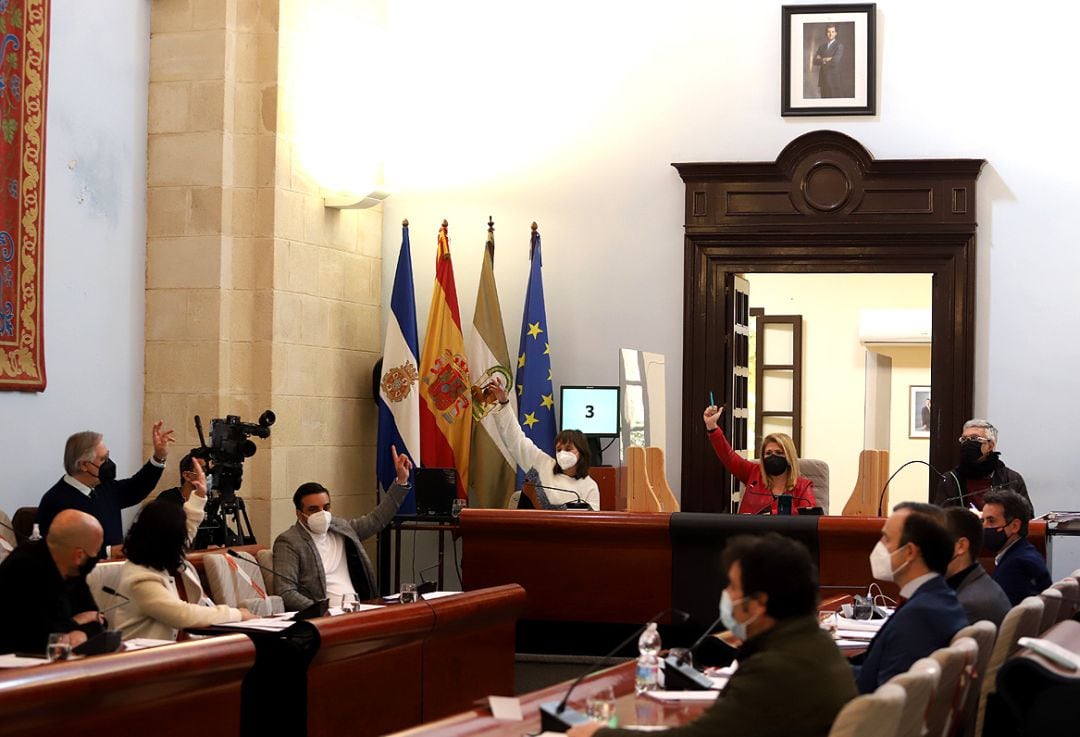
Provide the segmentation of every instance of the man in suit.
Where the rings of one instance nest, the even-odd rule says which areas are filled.
[[[117,545],[123,541],[122,509],[139,504],[154,489],[162,474],[173,438],[173,430],[163,430],[163,422],[159,420],[152,428],[152,441],[154,450],[152,456],[133,477],[121,480],[116,480],[116,466],[100,433],[88,431],[74,434],[66,442],[64,456],[65,475],[45,493],[39,503],[36,520],[42,535],[46,535],[53,520],[59,512],[65,509],[77,509],[95,517],[102,526],[105,546]]]
[[[999,585],[991,578],[976,557],[982,548],[983,537],[982,522],[972,511],[959,507],[951,507],[944,511],[946,528],[954,540],[953,557],[947,568],[947,583],[955,592],[971,623],[986,619],[999,626],[1011,607],[1010,601]]]
[[[68,633],[70,644],[75,647],[85,642],[89,635],[100,633],[103,620],[86,583],[86,577],[97,561],[103,538],[102,527],[93,516],[76,510],[63,510],[55,516],[46,539],[23,543],[0,566],[0,595],[5,603],[0,608],[0,652],[23,652],[44,654],[48,637],[51,633]]]
[[[960,463],[942,478],[931,501],[938,506],[965,506],[973,505],[978,509],[982,509],[986,492],[1001,488],[1012,489],[1031,503],[1024,479],[1020,473],[1007,467],[1000,459],[1001,453],[995,449],[999,431],[989,422],[982,419],[971,419],[964,424],[959,440],[960,452]]]
[[[712,734],[727,737],[806,737],[826,735],[841,708],[857,694],[849,665],[817,621],[817,579],[807,548],[795,541],[773,533],[761,537],[741,536],[732,539],[724,550],[721,566],[728,579],[721,601],[721,614],[727,627],[744,643],[736,656],[740,666],[708,710],[688,724],[664,731],[668,737],[705,737]],[[632,737],[637,731],[601,728],[596,722],[571,728],[569,737]]]
[[[1045,560],[1027,538],[1028,526],[1032,513],[1028,500],[1011,490],[999,490],[987,493],[984,498],[983,515],[983,546],[987,551],[996,555],[993,578],[1001,587],[1013,605],[1020,603],[1027,596],[1037,595],[1052,584]]]
[[[273,546],[273,559],[276,576],[276,589],[288,611],[301,611],[319,600],[330,599],[330,606],[338,606],[343,600],[354,595],[361,600],[374,598],[378,592],[372,565],[361,544],[362,540],[378,533],[389,523],[409,491],[409,473],[412,465],[405,453],[399,455],[391,446],[397,477],[380,504],[370,514],[351,520],[331,516],[330,492],[320,484],[313,482],[302,484],[296,491],[293,498],[297,519],[296,524],[279,535]]]
[[[853,95],[845,91],[842,81],[846,50],[844,45],[837,37],[837,30],[835,24],[829,24],[826,28],[826,42],[819,46],[813,60],[813,65],[819,69],[819,87],[822,98],[849,97]]]
[[[967,615],[943,577],[953,552],[953,543],[942,522],[942,510],[927,504],[905,503],[896,506],[884,525],[880,539],[870,557],[872,573],[877,580],[895,582],[900,588],[900,599],[895,612],[883,625],[856,666],[855,679],[860,693],[869,693],[898,673],[906,672],[915,661],[950,643],[955,633],[968,624]]]

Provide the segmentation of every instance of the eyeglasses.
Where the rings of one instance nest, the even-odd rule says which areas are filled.
[[[981,444],[989,442],[988,439],[978,436],[973,435],[969,436],[960,436],[958,439],[958,443],[962,445],[968,442],[978,442],[981,446]]]

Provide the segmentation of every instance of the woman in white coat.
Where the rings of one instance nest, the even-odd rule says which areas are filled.
[[[537,490],[538,496],[546,496],[550,505],[557,506],[582,501],[593,510],[600,510],[600,496],[598,486],[589,474],[589,462],[590,454],[585,436],[579,430],[563,430],[557,436],[555,442],[556,455],[554,459],[535,445],[524,433],[512,412],[508,410],[509,398],[504,388],[496,382],[491,388],[501,406],[495,411],[495,425],[514,462],[527,471],[535,469],[541,488]]]
[[[144,507],[130,529],[124,543],[125,561],[117,590],[131,601],[115,610],[114,624],[125,640],[136,637],[176,641],[180,630],[249,619],[253,616],[248,610],[215,605],[203,593],[197,572],[187,563],[186,554],[203,518],[206,501],[206,480],[200,464],[196,462],[194,470],[185,473],[185,479],[192,483],[194,490],[182,509],[171,501],[157,500]]]

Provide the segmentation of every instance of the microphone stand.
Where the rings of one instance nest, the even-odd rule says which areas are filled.
[[[564,733],[574,726],[588,722],[589,718],[584,714],[576,710],[567,708],[567,703],[573,690],[579,685],[584,678],[594,672],[599,664],[611,657],[641,634],[649,625],[655,623],[666,614],[672,613],[680,624],[690,617],[687,613],[678,609],[670,608],[658,613],[615,647],[607,654],[599,658],[591,665],[571,684],[563,698],[560,702],[547,702],[540,705],[541,723],[542,731]]]
[[[567,509],[584,510],[592,510],[591,506],[583,500],[579,493],[572,489],[568,489],[557,487],[553,487],[527,481],[532,486],[538,489],[551,490],[574,494],[577,500],[566,505]],[[550,504],[550,500],[546,503]],[[569,505],[577,505],[572,507]]]
[[[881,517],[883,513],[883,506],[885,499],[885,493],[889,485],[899,472],[908,466],[914,464],[919,464],[924,465],[936,474],[941,479],[945,479],[945,474],[943,474],[927,462],[919,459],[914,459],[904,463],[894,471],[892,475],[888,478],[879,495],[879,502],[876,516]],[[957,479],[957,486],[959,491],[959,482]],[[961,490],[961,498],[963,498],[963,491]]]
[[[693,666],[685,661],[721,621],[719,615],[716,620],[708,626],[699,638],[680,656],[676,658],[669,654],[664,659],[665,690],[708,690],[714,687],[711,679]]]
[[[302,621],[319,617],[326,616],[329,609],[329,602],[327,598],[317,600],[311,592],[297,581],[287,577],[242,555],[231,548],[226,550],[227,554],[238,559],[251,564],[262,570],[266,571],[294,586],[313,600],[313,604],[297,612],[293,617],[293,621]]]

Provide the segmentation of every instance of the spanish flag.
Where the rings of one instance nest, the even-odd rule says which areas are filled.
[[[458,474],[458,498],[468,499],[469,465],[473,414],[469,367],[462,331],[448,237],[448,223],[444,220],[438,236],[438,248],[434,288],[421,360],[420,445],[421,465],[425,467],[456,467]]]

